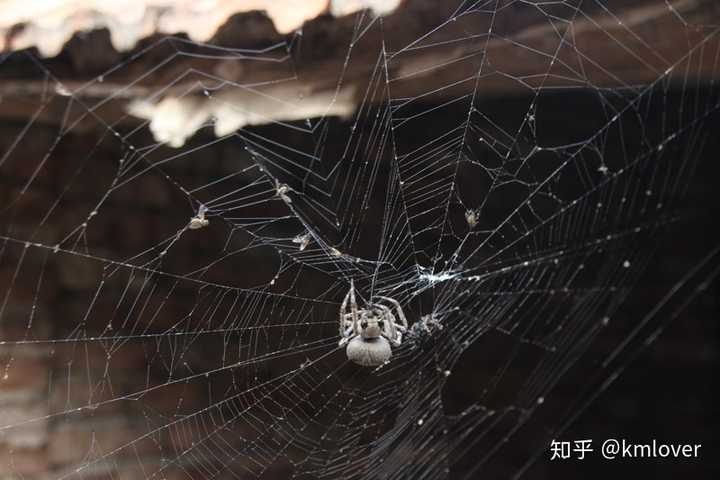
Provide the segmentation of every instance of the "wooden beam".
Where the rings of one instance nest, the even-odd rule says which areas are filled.
[[[72,108],[80,129],[100,124],[137,123],[127,112],[129,101],[198,95],[205,89],[213,91],[236,89],[286,98],[300,89],[305,94],[326,96],[340,85],[352,88],[359,103],[373,74],[387,74],[393,98],[414,98],[423,103],[442,102],[477,89],[484,96],[515,94],[542,88],[632,88],[666,77],[671,81],[706,81],[718,77],[720,6],[713,0],[649,0],[638,2],[605,2],[605,8],[573,10],[567,6],[545,7],[514,3],[496,11],[465,13],[452,20],[454,6],[432,0],[406,1],[395,13],[381,19],[364,12],[341,18],[322,17],[305,24],[300,35],[280,35],[260,17],[240,15],[217,32],[214,42],[229,49],[278,45],[283,47],[230,58],[232,51],[221,52],[173,40],[161,41],[144,53],[135,52],[112,63],[121,67],[101,77],[87,67],[77,52],[83,46],[71,43],[63,56],[47,60],[18,58],[0,65],[0,118],[21,121],[28,118],[53,123],[67,115],[67,93],[84,106]],[[37,61],[58,79],[49,79],[31,64]],[[288,95],[277,94],[287,84]],[[283,45],[292,45],[289,55]]]

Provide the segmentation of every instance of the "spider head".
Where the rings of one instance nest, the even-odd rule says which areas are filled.
[[[360,319],[360,333],[363,339],[371,339],[378,338],[384,330],[385,326],[385,321],[380,313],[370,310],[369,310],[362,313]]]

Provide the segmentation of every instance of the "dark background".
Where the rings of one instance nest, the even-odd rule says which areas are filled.
[[[715,280],[686,307],[678,310],[699,284],[693,276],[689,290],[683,290],[652,318],[616,364],[604,371],[599,364],[653,308],[662,302],[677,283],[720,243],[718,190],[720,145],[716,132],[720,131],[719,115],[715,111],[699,127],[706,146],[692,161],[697,167],[685,196],[675,199],[675,220],[664,225],[646,247],[655,250],[647,267],[606,330],[595,339],[586,353],[548,394],[549,399],[476,474],[470,474],[475,462],[487,452],[475,449],[453,465],[452,476],[474,475],[478,478],[512,478],[527,467],[524,478],[677,478],[682,475],[692,478],[717,478],[720,466],[718,462],[718,398],[716,390],[720,344],[718,336],[719,282]],[[150,230],[164,221],[176,226],[186,219],[186,210],[169,211],[170,199],[157,198],[157,206],[149,208],[134,197],[112,205],[120,215],[115,223],[97,228],[98,240],[121,251],[126,242],[134,248],[156,243],[159,234]],[[596,129],[602,118],[593,114],[586,91],[565,91],[546,97],[537,113],[543,136],[560,145],[578,139],[578,132]],[[702,444],[700,459],[645,459],[605,461],[597,450],[605,438],[626,439],[633,443],[649,442]],[[460,411],[474,402],[479,373],[473,355],[482,361],[483,349],[482,340],[467,352],[442,393],[446,408]],[[237,142],[213,159],[204,150],[195,158],[184,159],[187,177],[203,185],[219,176],[215,169],[223,160],[234,159],[242,145]],[[549,439],[569,440],[592,439],[595,450],[585,461],[550,461]],[[513,122],[527,113],[528,97],[512,97],[483,101],[479,107],[490,117]],[[672,89],[655,97],[653,110],[663,114],[644,118],[642,124],[651,131],[696,92]],[[68,180],[62,176],[63,165],[56,162],[43,171],[42,185],[56,197]],[[68,146],[57,155],[71,161],[90,149],[84,135],[67,134]],[[103,183],[83,182],[82,202],[108,187]],[[80,304],[79,313],[87,309],[85,294],[95,288],[99,279],[89,275]],[[162,188],[152,184],[139,194],[143,201],[160,196]],[[37,222],[48,209],[44,206],[36,211],[24,210],[27,216],[17,221]],[[348,124],[336,124],[326,142],[333,148],[342,147],[332,132],[347,131]],[[61,310],[72,303],[72,294],[62,290],[54,307]],[[246,281],[267,282],[268,272],[256,267]],[[213,139],[204,131],[191,141],[193,145],[205,145]],[[142,229],[134,229],[127,212],[146,219]],[[270,138],[283,132],[272,125],[257,128]],[[14,124],[3,140],[5,145],[17,137],[19,127]],[[148,355],[142,351],[134,368],[143,373]],[[197,245],[191,245],[177,253],[179,259],[190,257]],[[559,434],[556,428],[579,411],[578,417]],[[7,174],[2,181],[16,187],[24,182]],[[36,144],[39,154],[46,152],[53,136],[48,133],[47,144]],[[24,267],[29,283],[37,280],[36,271]],[[663,330],[654,342],[643,344],[659,327]],[[618,145],[609,144],[605,155],[618,154]],[[605,389],[602,384],[614,373],[620,376]],[[194,350],[201,358],[217,347],[208,344],[207,351]],[[209,241],[204,247],[216,255],[217,245]],[[711,99],[714,92],[708,88],[698,98]],[[68,376],[61,364],[56,378],[64,379]],[[141,437],[145,430],[129,432],[130,439]],[[112,178],[111,168],[97,178]],[[97,220],[109,221],[113,217],[107,212]],[[103,153],[97,156],[106,160],[116,158]],[[55,339],[64,337],[59,324]],[[44,171],[58,168],[58,176]],[[206,365],[219,364],[204,358]],[[194,242],[203,243],[201,235]]]
[[[677,197],[671,220],[641,246],[652,252],[644,270],[608,326],[548,394],[548,401],[535,410],[531,418],[488,459],[484,456],[495,443],[482,441],[454,465],[453,478],[515,478],[521,472],[526,479],[623,478],[718,478],[720,467],[718,384],[720,360],[720,283],[717,277],[705,282],[720,265],[718,257],[709,254],[720,245],[718,190],[720,142],[715,132],[720,128],[720,114],[712,112],[699,127],[704,147],[694,152],[691,161],[697,167],[685,194]],[[548,96],[538,112],[544,134],[558,144],[571,141],[597,120],[585,92],[568,91]],[[465,352],[444,391],[445,408],[458,412],[483,399],[483,385],[478,385],[478,374],[487,362],[487,352],[500,341],[488,334]],[[599,451],[603,440],[613,438],[631,443],[702,444],[698,459],[603,459]],[[688,98],[696,94],[711,101],[713,89],[694,91],[670,90],[665,97],[656,96],[651,103],[663,114],[647,116],[643,123],[650,133],[655,131],[664,114],[671,118]],[[594,452],[586,454],[585,460],[551,460],[550,440],[554,438],[561,441],[592,439]],[[496,119],[521,117],[526,98],[490,100],[481,107]],[[607,368],[601,364],[647,315],[647,323]],[[608,143],[606,154],[609,158],[620,153],[618,143]],[[630,124],[624,132],[631,138],[636,132]],[[689,273],[702,264],[697,276]],[[479,458],[484,464],[475,470]]]
[[[720,407],[717,387],[720,380],[720,283],[716,277],[701,293],[694,290],[699,283],[696,277],[691,289],[683,289],[648,322],[650,326],[638,339],[627,358],[620,362],[627,366],[605,390],[590,383],[593,365],[598,369],[604,351],[624,338],[611,329],[600,335],[588,352],[588,371],[576,368],[563,383],[570,394],[574,385],[579,391],[588,386],[591,394],[601,392],[557,438],[566,441],[592,439],[595,452],[587,454],[585,460],[549,460],[551,453],[549,446],[542,451],[522,479],[570,478],[717,478],[720,473]],[[613,324],[633,326],[669,295],[672,288],[714,248],[720,245],[720,203],[717,198],[720,173],[720,140],[716,132],[720,131],[720,116],[715,112],[702,127],[706,134],[706,142],[686,195],[678,205],[678,220],[654,240],[658,249],[639,281],[613,318]],[[660,459],[604,460],[599,451],[602,441],[609,438],[622,439],[638,444],[656,442],[671,444],[702,444],[699,459]],[[562,94],[567,105],[582,105],[582,98],[569,93]],[[643,343],[659,329],[660,335],[648,345]],[[678,99],[684,94],[676,90],[670,94]],[[567,411],[574,412],[582,406],[582,401]],[[684,309],[681,305],[691,297],[695,297]],[[583,116],[578,112],[577,121]]]

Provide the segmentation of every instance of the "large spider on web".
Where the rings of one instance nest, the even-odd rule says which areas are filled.
[[[348,359],[362,366],[378,366],[388,361],[392,354],[391,345],[396,347],[402,345],[402,334],[408,331],[408,322],[399,303],[394,299],[382,296],[375,297],[381,302],[369,302],[362,308],[358,308],[355,293],[354,281],[351,279],[351,286],[343,301],[340,309],[339,326],[341,339],[339,343],[341,347],[347,344],[346,352]],[[391,309],[395,308],[395,315]]]

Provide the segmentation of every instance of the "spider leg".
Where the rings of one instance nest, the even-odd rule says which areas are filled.
[[[397,329],[401,331],[406,331],[408,328],[408,323],[403,311],[399,303],[394,299],[387,297],[381,296],[376,297],[384,300],[392,304],[395,308],[402,325],[396,325]]]
[[[350,329],[350,334],[355,334],[356,332],[352,318],[352,313],[345,313],[341,319],[341,325],[342,323],[341,329],[342,331],[341,335],[347,335],[347,329]]]
[[[389,307],[381,304],[376,304],[375,306],[383,311],[384,325],[384,336],[395,346],[399,346],[402,337],[401,334],[400,329],[403,328],[395,323],[393,314]]]
[[[351,291],[349,291],[344,298],[340,308],[339,317],[339,332],[340,336],[344,336],[345,332],[346,324],[345,326],[347,313],[345,311],[347,307],[350,296]]]
[[[341,347],[348,343],[351,340],[357,336],[358,335],[355,335],[352,327],[348,327],[345,331],[340,340],[338,344]]]
[[[339,321],[339,333],[341,337],[349,338],[348,335],[348,327],[351,326],[350,334],[358,334],[358,310],[355,296],[354,281],[355,280],[351,279],[351,286],[342,303],[340,308]],[[347,313],[348,303],[350,304],[350,313]],[[350,316],[350,325],[348,325],[347,316]]]
[[[350,303],[351,309],[353,330],[356,334],[360,334],[359,324],[359,318],[358,309],[356,301],[354,283],[354,279],[351,279],[350,294]]]

